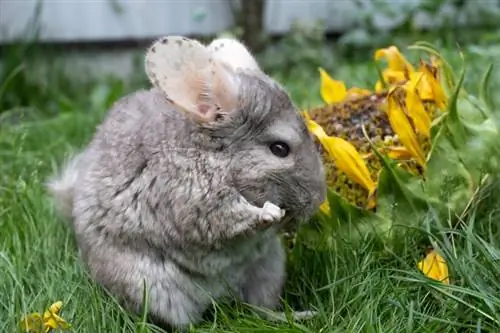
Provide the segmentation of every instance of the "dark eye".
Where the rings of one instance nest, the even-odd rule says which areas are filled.
[[[281,142],[274,142],[269,147],[272,153],[277,156],[283,158],[288,156],[290,151],[290,150],[289,146],[285,143]]]

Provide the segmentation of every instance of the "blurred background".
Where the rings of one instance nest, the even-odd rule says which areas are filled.
[[[217,36],[232,35],[242,39],[257,56],[262,68],[284,83],[299,106],[304,107],[320,103],[318,65],[326,69],[334,78],[341,79],[352,85],[372,88],[376,77],[371,66],[374,49],[394,44],[403,47],[418,40],[427,40],[449,49],[459,48],[494,60],[500,33],[500,1],[483,0],[240,0],[46,0],[0,0],[0,124],[16,122],[22,119],[95,109],[106,109],[114,100],[128,92],[148,86],[142,64],[145,48],[158,36],[176,34],[194,37],[207,42]]]

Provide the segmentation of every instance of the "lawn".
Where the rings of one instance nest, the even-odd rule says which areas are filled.
[[[298,323],[291,321],[271,322],[260,319],[244,306],[214,306],[213,314],[203,323],[193,328],[194,332],[472,332],[492,332],[500,330],[500,212],[498,204],[500,197],[499,183],[494,179],[477,196],[474,205],[463,218],[462,227],[451,229],[449,221],[430,218],[422,222],[422,228],[408,230],[390,249],[374,237],[357,246],[338,238],[329,250],[313,251],[297,243],[290,261],[284,301],[291,309],[316,309],[319,313],[316,318]],[[31,117],[20,122],[6,121],[12,118],[4,115],[0,128],[0,296],[0,332],[16,332],[23,314],[42,311],[55,301],[60,300],[65,304],[60,315],[73,325],[70,332],[162,332],[159,328],[141,322],[140,318],[128,314],[90,280],[78,259],[73,237],[65,223],[57,217],[44,188],[44,182],[68,154],[87,143],[109,104],[106,97],[99,102],[89,103],[88,96],[94,96],[86,90],[79,95],[78,101],[71,104],[70,110],[54,117]],[[271,73],[286,85],[297,105],[305,107],[319,104],[319,76],[315,68],[298,68],[285,76],[278,72]],[[426,278],[415,266],[424,253],[419,243],[423,236],[430,237],[438,244],[448,263],[452,282],[449,286]],[[337,79],[346,80],[348,84],[371,88],[376,79],[376,72],[371,62],[349,63],[348,59],[342,59],[335,68],[327,68]],[[492,48],[480,53],[465,48],[464,53],[469,61],[466,88],[475,89],[487,62],[492,60],[499,51]],[[495,71],[492,83],[494,91],[500,87],[500,72]],[[438,231],[428,235],[425,227],[429,223]],[[453,65],[459,65],[459,58],[455,54]],[[16,94],[7,85],[6,94]],[[497,103],[500,98],[493,93]],[[457,50],[448,50],[453,55]]]

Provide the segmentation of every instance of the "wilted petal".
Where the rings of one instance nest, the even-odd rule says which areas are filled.
[[[373,187],[375,188],[371,190],[368,195],[368,201],[367,206],[366,208],[370,210],[374,208],[375,208],[376,204],[376,187]]]
[[[370,95],[373,93],[369,90],[356,87],[352,87],[346,91],[348,92],[346,93],[347,97],[351,97],[366,96]]]
[[[382,82],[381,81],[377,81],[375,85],[375,92],[377,92],[377,93],[382,91],[384,90],[384,86]]]
[[[404,160],[409,159],[413,157],[413,154],[406,148],[404,147],[400,147],[395,146],[391,147],[385,147],[381,149],[386,155],[395,160]]]
[[[330,205],[328,199],[324,199],[326,200],[320,205],[320,210],[324,213],[328,215],[330,215]]]
[[[425,166],[425,159],[416,135],[406,115],[402,109],[399,103],[392,92],[390,92],[388,100],[388,106],[387,108],[388,118],[392,128],[398,136],[400,141],[404,145],[417,161],[421,166]]]
[[[389,87],[396,84],[403,83],[407,80],[407,79],[404,72],[387,68],[382,71],[382,76],[386,86],[384,89],[384,86],[380,80],[376,82],[375,89],[376,92],[380,92]]]
[[[406,96],[406,108],[410,117],[413,119],[415,126],[420,133],[427,137],[431,136],[430,135],[431,119],[421,99],[417,94],[416,87],[424,75],[420,75],[420,76],[408,82],[405,88]]]
[[[407,79],[404,72],[395,70],[388,68],[389,69],[385,69],[382,73],[384,80],[386,84],[391,85],[399,83],[405,82]]]
[[[28,333],[39,333],[43,332],[44,326],[43,318],[42,318],[41,314],[37,313],[33,313],[23,318],[20,324],[21,328],[22,331]]]
[[[50,330],[51,329],[67,329],[71,327],[69,323],[67,323],[64,319],[59,316],[55,314],[51,314],[49,318],[45,319],[45,328]]]
[[[53,329],[68,329],[71,325],[58,315],[62,307],[63,303],[59,301],[51,305],[47,311],[45,311],[43,318],[45,328],[47,332]]]
[[[428,84],[432,93],[432,99],[440,110],[445,110],[447,106],[447,98],[443,88],[442,88],[441,84],[437,78],[433,74],[427,66],[423,66],[422,69],[424,74],[425,80]]]
[[[435,280],[440,281],[446,284],[449,284],[449,279],[448,268],[446,262],[435,250],[431,250],[423,260],[418,263],[418,267],[426,276]]]
[[[395,71],[399,71],[405,73],[410,73],[414,71],[413,67],[405,58],[399,51],[399,49],[395,46],[390,46],[390,47],[382,49],[377,50],[374,56],[375,60],[379,60],[383,58],[387,59],[388,64],[388,68]]]
[[[352,144],[340,138],[327,136],[322,127],[312,120],[306,117],[307,126],[310,132],[316,136],[331,157],[335,161],[337,168],[345,173],[354,181],[364,187],[369,191],[373,191],[375,187],[375,184],[372,179],[365,163],[356,149]]]
[[[319,67],[321,88],[320,92],[323,99],[325,103],[329,104],[339,102],[345,99],[347,92],[345,85],[342,81],[337,81],[331,78],[325,70]]]
[[[58,314],[59,313],[61,309],[63,304],[62,301],[59,301],[54,303],[49,307],[48,312],[49,312],[54,314]],[[47,312],[45,313],[46,315],[47,313]]]
[[[424,72],[419,71],[410,74],[410,82],[412,82],[417,91],[419,97],[423,100],[434,100],[434,96],[431,85],[430,84],[427,78],[427,75],[424,74]]]

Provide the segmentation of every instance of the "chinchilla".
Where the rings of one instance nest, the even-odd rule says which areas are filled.
[[[112,106],[88,145],[65,165],[64,170],[49,181],[48,188],[61,215],[67,218],[75,235],[80,255],[93,279],[118,299],[128,311],[141,313],[144,281],[149,299],[148,317],[171,327],[185,328],[200,321],[205,310],[215,301],[233,297],[258,307],[273,309],[279,305],[285,274],[285,253],[278,233],[290,219],[307,221],[326,197],[325,177],[321,159],[303,119],[282,86],[263,72],[248,51],[236,40],[227,42],[227,46],[237,51],[226,50],[223,39],[207,48],[198,41],[178,36],[160,38],[148,48],[145,58],[145,70],[153,87],[124,96]]]

